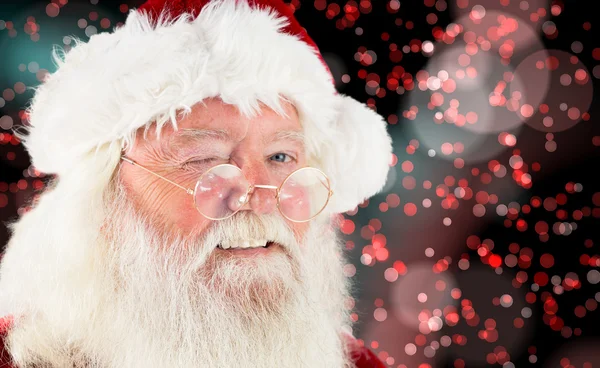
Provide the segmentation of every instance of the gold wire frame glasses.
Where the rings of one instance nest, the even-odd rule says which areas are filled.
[[[168,179],[148,169],[125,156],[121,156],[122,160],[140,168],[157,177],[183,190],[188,194],[193,196],[195,208],[206,218],[212,220],[223,220],[232,216],[243,208],[247,204],[257,188],[275,190],[275,197],[278,210],[285,218],[293,222],[308,222],[320,214],[326,207],[333,193],[328,176],[320,170],[312,167],[302,167],[289,174],[283,181],[280,186],[252,184],[248,181],[240,168],[231,164],[225,164],[217,165],[209,169],[201,175],[193,189],[187,188]]]

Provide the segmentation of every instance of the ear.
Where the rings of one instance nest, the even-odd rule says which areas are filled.
[[[385,184],[390,166],[392,150],[392,142],[386,128],[387,124],[381,116],[364,104],[359,102],[348,96],[337,95],[339,114],[335,124],[337,138],[322,153],[321,159],[325,171],[330,177],[334,193],[328,206],[328,212],[335,213],[343,213],[351,210],[368,198],[379,192]]]

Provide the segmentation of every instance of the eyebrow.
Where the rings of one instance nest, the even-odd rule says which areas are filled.
[[[221,140],[225,140],[229,139],[229,134],[226,130],[222,129],[184,129],[186,128],[177,130],[172,136],[172,139],[185,138],[191,138],[200,139],[209,138]]]
[[[273,135],[272,140],[272,141],[289,140],[298,141],[296,142],[300,143],[304,144],[305,140],[305,135],[300,131],[295,131],[292,130],[288,131],[279,131]]]
[[[162,149],[166,152],[173,154],[178,151],[191,147],[194,142],[200,142],[205,139],[213,139],[221,141],[227,141],[230,139],[229,134],[225,129],[215,129],[181,128],[176,131],[167,139],[162,141]]]
[[[191,129],[187,128],[177,130],[171,137],[168,144],[170,148],[177,147],[183,144],[184,145],[191,140],[214,139],[222,141],[227,141],[231,139],[229,133],[223,129]],[[275,133],[268,141],[265,138],[265,142],[274,142],[286,140],[291,140],[304,145],[305,141],[305,136],[302,131],[288,130],[283,130]]]

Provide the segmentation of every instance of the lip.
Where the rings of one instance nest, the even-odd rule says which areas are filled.
[[[280,249],[280,245],[277,243],[269,242],[266,247],[246,248],[232,248],[226,249],[216,248],[217,251],[241,257],[249,257],[254,256],[265,255],[277,250]]]

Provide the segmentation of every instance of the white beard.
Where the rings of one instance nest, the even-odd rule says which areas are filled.
[[[152,222],[136,214],[121,187],[107,190],[106,219],[101,237],[94,234],[89,240],[96,244],[88,262],[91,266],[85,282],[74,282],[72,270],[58,270],[57,279],[71,296],[65,310],[69,314],[48,312],[40,304],[16,325],[7,340],[18,366],[85,367],[120,368],[129,367],[350,367],[342,336],[343,327],[349,322],[344,304],[348,287],[342,273],[342,259],[335,233],[322,219],[313,221],[301,242],[297,241],[280,216],[259,216],[249,212],[238,214],[230,219],[216,222],[201,237],[193,234],[166,238],[147,224]],[[224,257],[227,251],[215,251],[215,245],[226,239],[246,239],[250,238],[275,240],[284,245],[284,250],[257,257],[243,258]]]

